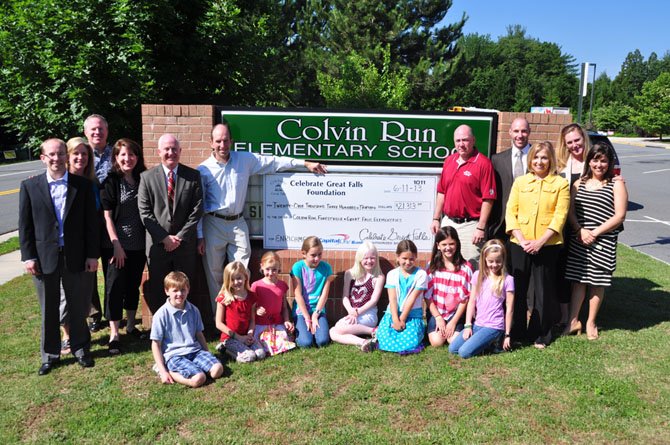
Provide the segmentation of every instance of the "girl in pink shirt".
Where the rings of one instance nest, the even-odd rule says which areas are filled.
[[[295,347],[295,343],[289,341],[287,333],[293,333],[294,325],[290,318],[288,304],[285,297],[289,286],[277,276],[281,267],[281,261],[276,252],[268,251],[261,257],[260,266],[263,278],[251,284],[251,291],[256,294],[256,321],[254,333],[254,338],[259,341],[268,354],[273,355],[286,351]]]

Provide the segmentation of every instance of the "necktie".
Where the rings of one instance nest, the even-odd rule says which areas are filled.
[[[525,171],[522,161],[522,153],[519,149],[515,155],[516,159],[514,165],[513,176],[515,180],[518,177],[523,175]]]
[[[171,169],[168,173],[167,189],[168,197],[168,201],[170,208],[170,210],[172,210],[174,202],[174,188],[175,184],[174,177],[174,173]]]

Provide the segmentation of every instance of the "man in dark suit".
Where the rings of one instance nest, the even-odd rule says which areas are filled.
[[[500,197],[494,204],[493,212],[494,222],[491,227],[489,238],[496,238],[504,241],[507,249],[507,267],[509,274],[513,271],[511,258],[509,237],[506,233],[505,216],[506,208],[512,185],[516,178],[525,174],[527,170],[527,157],[530,149],[529,138],[531,131],[528,121],[524,118],[516,118],[512,123],[509,130],[512,144],[511,148],[492,156],[492,162],[495,173],[497,189]],[[514,301],[514,319],[511,332],[513,340],[524,338],[528,319],[528,300],[527,295],[531,295],[534,291],[531,285],[526,296],[516,295]]]
[[[152,240],[149,244],[148,260],[149,280],[149,294],[144,296],[153,315],[164,303],[166,298],[163,287],[164,277],[170,272],[176,270],[184,272],[193,284],[195,277],[197,254],[197,224],[202,215],[202,194],[200,176],[198,171],[179,163],[181,148],[178,140],[172,134],[165,134],[158,140],[158,154],[162,163],[142,173],[138,194],[138,204],[141,218]]]
[[[489,238],[496,238],[506,241],[510,238],[505,232],[506,231],[504,218],[507,204],[511,188],[515,178],[526,173],[527,167],[527,155],[530,148],[529,140],[529,136],[531,132],[529,122],[524,118],[517,118],[512,122],[509,132],[512,142],[512,148],[502,152],[494,154],[491,159],[495,173],[496,181],[496,188],[500,197],[495,201],[493,209],[493,222],[490,227]]]
[[[70,339],[72,352],[81,367],[91,367],[95,364],[89,353],[90,345],[90,333],[86,324],[86,318],[90,303],[90,294],[85,293],[82,287],[85,282],[82,275],[85,271],[95,272],[98,266],[99,248],[99,230],[92,182],[82,177],[68,174],[66,168],[66,145],[61,139],[49,139],[42,144],[40,158],[47,168],[46,173],[29,178],[21,182],[19,210],[19,231],[22,260],[28,273],[32,275],[40,304],[42,316],[41,343],[41,365],[38,375],[46,375],[59,362],[61,348],[59,311],[61,282],[64,290],[70,317]]]

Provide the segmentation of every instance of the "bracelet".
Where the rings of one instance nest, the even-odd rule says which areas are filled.
[[[511,337],[509,333],[505,333],[504,336],[504,338],[509,338]]]
[[[438,218],[433,218],[433,221],[438,221],[438,222],[442,219]]]
[[[235,339],[236,335],[234,331],[231,330],[231,332],[229,336],[231,339]]]
[[[472,324],[469,323],[464,325],[464,329],[470,329],[472,328]]]
[[[476,228],[476,229],[481,231],[485,231],[485,229],[477,227]]]

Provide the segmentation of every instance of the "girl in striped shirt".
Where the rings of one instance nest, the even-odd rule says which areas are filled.
[[[470,284],[473,272],[470,265],[461,254],[461,246],[457,231],[452,226],[445,226],[437,231],[432,251],[431,260],[428,269],[428,288],[424,295],[430,314],[427,331],[431,346],[437,347],[453,340],[459,333],[462,328],[462,318],[465,312],[470,293]]]

